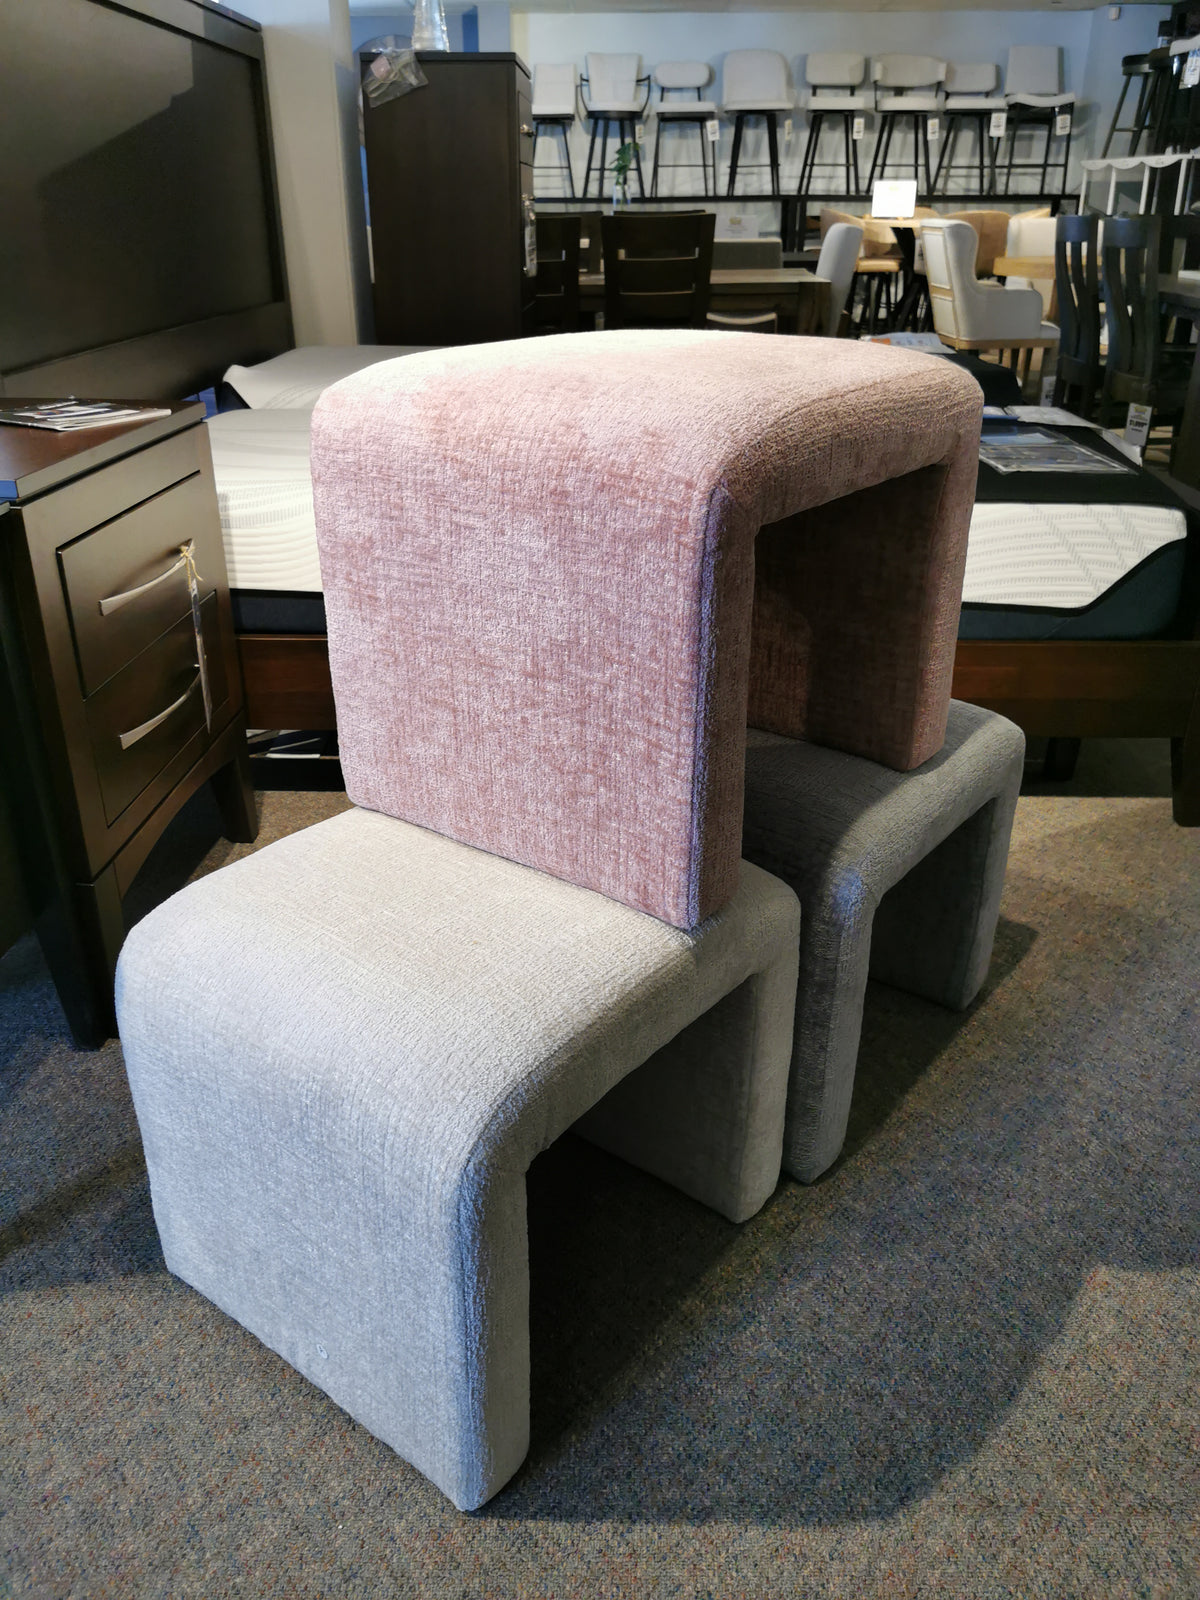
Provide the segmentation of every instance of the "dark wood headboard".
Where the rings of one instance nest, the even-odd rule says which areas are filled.
[[[238,52],[251,63],[255,122],[261,144],[267,196],[267,229],[273,256],[274,298],[236,312],[154,330],[0,374],[0,396],[49,398],[70,394],[127,399],[177,399],[216,384],[231,362],[252,363],[291,348],[294,342],[285,275],[276,178],[266,88],[262,34],[258,24],[211,0],[88,0],[94,4],[145,22],[146,28],[168,28]]]

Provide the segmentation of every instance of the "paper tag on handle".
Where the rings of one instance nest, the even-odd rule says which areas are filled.
[[[789,117],[784,121],[784,142],[789,144],[793,136],[793,119]]]
[[[1050,407],[1053,403],[1053,398],[1057,380],[1054,372],[1043,376],[1040,389],[1040,405]]]
[[[1003,111],[997,111],[991,114],[989,125],[989,136],[993,138],[1001,138],[1005,135],[1007,126],[1007,113]]]
[[[705,125],[705,130],[709,141],[714,144],[718,142],[720,129],[719,122],[716,118],[710,118]]]
[[[938,118],[934,117],[930,117],[927,121],[927,137],[930,142],[936,142],[940,136],[940,123]]]
[[[861,115],[853,117],[852,128],[852,140],[857,141],[862,140],[865,135],[865,117]]]
[[[1072,121],[1070,112],[1060,113],[1056,116],[1055,127],[1056,136],[1065,136],[1069,134],[1071,130]]]
[[[1126,442],[1133,445],[1140,451],[1144,449],[1147,442],[1152,414],[1152,408],[1143,405],[1129,404],[1124,432]]]
[[[211,732],[213,709],[203,634],[200,595],[200,582],[194,554],[194,541],[189,540],[179,547],[185,561],[201,689],[204,707],[206,726]]]

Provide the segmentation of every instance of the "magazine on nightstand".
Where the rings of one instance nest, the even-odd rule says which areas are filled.
[[[113,401],[83,401],[70,397],[63,400],[31,404],[0,406],[0,424],[46,429],[58,432],[73,431],[170,416],[171,408],[141,407]]]

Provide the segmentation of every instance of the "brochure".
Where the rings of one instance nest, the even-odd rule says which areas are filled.
[[[33,404],[0,406],[0,424],[46,429],[59,432],[74,431],[170,416],[171,408],[139,407],[112,401],[86,402],[70,397],[64,400]]]
[[[1125,473],[1135,470],[1132,465],[1112,460],[1090,447],[1069,439],[1034,430],[1028,432],[984,438],[980,445],[980,460],[997,471],[1006,474],[1017,472],[1070,472]]]

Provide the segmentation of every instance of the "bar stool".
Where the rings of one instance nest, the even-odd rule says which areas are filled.
[[[977,162],[954,163],[954,149],[963,125],[974,123],[977,143],[978,192],[981,196],[993,192],[995,184],[995,163],[999,140],[988,135],[991,118],[996,112],[1005,112],[1008,104],[1003,95],[997,93],[998,69],[994,63],[948,63],[945,80],[946,97],[941,108],[945,123],[943,142],[933,179],[932,192],[936,193],[944,172],[946,183],[943,193],[948,193],[952,172],[970,170]]]
[[[921,193],[930,194],[932,186],[927,119],[938,110],[938,86],[945,80],[947,63],[932,57],[906,54],[888,54],[872,61],[872,80],[876,87],[876,109],[881,116],[868,182],[868,191],[878,176],[885,177],[894,129],[898,122],[911,121],[913,136],[913,176],[920,185],[920,167],[922,154],[925,180]],[[880,94],[879,89],[899,91]]]
[[[640,75],[641,57],[635,54],[588,53],[586,60],[587,70],[580,83],[588,87],[582,97],[585,112],[592,124],[582,197],[588,197],[598,132],[602,134],[597,189],[599,198],[604,198],[604,181],[607,168],[607,147],[610,127],[616,123],[619,143],[632,144],[640,198],[645,198],[644,182],[636,136],[636,124],[645,114],[650,92],[650,79]]]
[[[1041,169],[1039,194],[1047,193],[1048,172],[1052,169],[1060,174],[1058,193],[1064,192],[1069,158],[1075,93],[1061,90],[1061,48],[1056,45],[1015,45],[1009,49],[1005,88],[1007,107],[1007,160],[1005,168],[1005,196],[1010,193],[1012,172]],[[1017,140],[1025,128],[1045,128],[1042,160],[1018,162],[1015,158]],[[1051,163],[1050,153],[1061,116],[1066,117],[1061,159]]]
[[[566,175],[570,197],[575,198],[576,194],[570,157],[569,136],[575,122],[577,73],[574,63],[566,64],[535,64],[533,74],[531,120],[534,128],[532,157],[536,176],[536,158],[538,137],[544,127],[557,131],[562,141],[562,159],[555,170]]]
[[[717,117],[718,108],[715,102],[702,98],[702,91],[712,79],[712,68],[704,62],[663,62],[655,70],[653,76],[660,88],[660,98],[657,107],[651,190],[652,197],[657,197],[661,136],[664,125],[674,127],[694,124],[700,136],[704,196],[716,195],[717,180],[715,140],[711,152],[712,186],[710,191],[706,126]],[[667,96],[671,94],[694,95],[694,98],[668,101]],[[672,162],[672,167],[694,167],[698,163]]]
[[[868,108],[867,94],[854,92],[866,77],[866,64],[864,56],[846,52],[809,53],[805,67],[805,78],[812,91],[808,103],[808,132],[797,190],[800,195],[808,195],[816,167],[836,169],[838,165],[844,166],[846,193],[860,196],[861,186],[853,124]],[[819,162],[817,158],[821,133],[826,115],[841,115],[843,147],[843,162]]]
[[[1156,129],[1155,148],[1159,151],[1192,149],[1200,136],[1200,80],[1187,81],[1189,63],[1194,56],[1200,57],[1200,33],[1192,36],[1174,40],[1168,47]]]
[[[1169,62],[1169,53],[1161,50],[1122,57],[1123,82],[1101,154],[1102,158],[1107,156],[1115,135],[1125,133],[1130,135],[1127,155],[1135,155],[1142,137],[1150,133],[1156,121],[1164,82],[1164,74]],[[1138,88],[1132,123],[1120,126],[1119,119],[1131,85],[1136,79]]]
[[[734,196],[745,118],[762,116],[766,123],[772,196],[780,196],[780,178],[777,121],[779,113],[794,110],[794,99],[790,91],[786,59],[778,52],[766,50],[740,50],[727,53],[723,66],[724,114],[735,122],[726,194]]]

